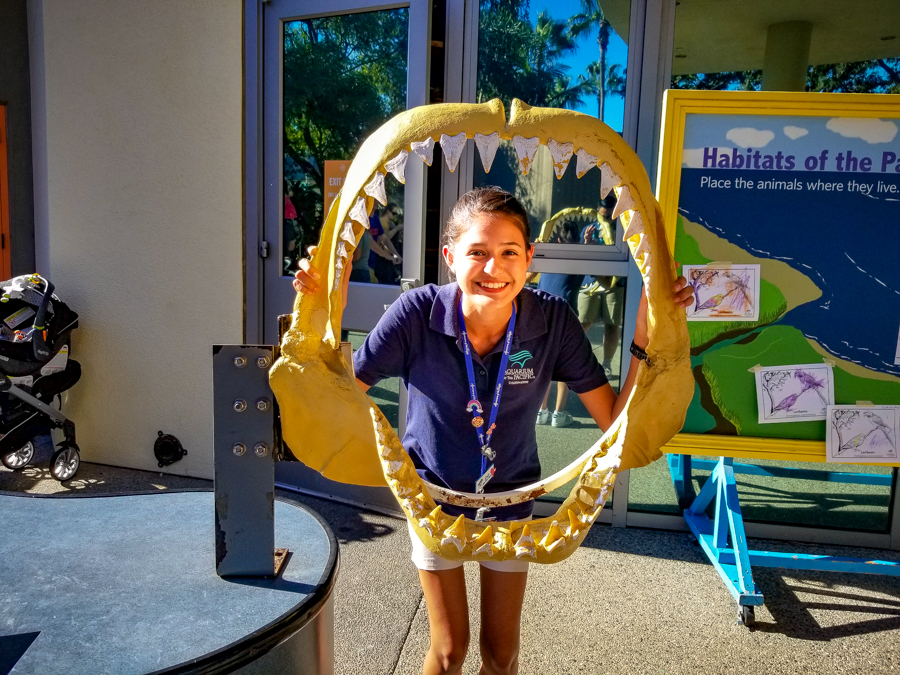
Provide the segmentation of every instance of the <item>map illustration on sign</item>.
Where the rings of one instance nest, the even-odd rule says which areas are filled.
[[[896,462],[898,458],[898,425],[900,425],[900,406],[858,406],[828,406],[828,416],[827,457],[828,461],[861,463]]]
[[[768,423],[825,420],[827,407],[834,403],[834,389],[832,368],[824,364],[811,364],[760,368],[755,373],[758,407],[758,420],[760,424]]]
[[[713,263],[705,266],[685,265],[683,274],[694,289],[695,304],[687,309],[688,321],[757,321],[759,317],[758,303],[759,291],[759,265],[717,265]]]
[[[667,92],[667,108],[684,110],[682,133],[673,133],[660,169],[661,200],[684,277],[695,287],[695,305],[688,309],[691,360],[696,386],[683,429],[687,434],[824,441],[829,434],[826,406],[867,401],[882,405],[900,405],[900,275],[900,240],[886,223],[900,223],[900,116],[876,118],[848,110],[839,114],[804,114],[804,100],[779,104],[774,114],[740,106],[742,92],[708,92],[701,113],[698,92],[683,93]]]

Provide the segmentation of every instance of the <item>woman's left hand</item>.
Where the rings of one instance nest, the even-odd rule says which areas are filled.
[[[686,278],[680,275],[676,280],[673,287],[674,293],[674,301],[677,306],[681,308],[686,308],[694,303],[694,288],[688,284]]]

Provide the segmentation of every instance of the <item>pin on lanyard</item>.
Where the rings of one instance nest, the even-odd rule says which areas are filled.
[[[473,414],[472,424],[475,428],[482,454],[481,465],[482,475],[476,483],[476,493],[483,493],[486,484],[495,475],[495,466],[487,466],[487,460],[494,461],[496,454],[489,445],[493,433],[496,427],[496,419],[505,378],[511,344],[516,320],[516,306],[513,302],[512,311],[507,330],[488,422],[488,428],[486,432],[482,429],[485,422],[481,416],[484,412],[478,397],[470,344],[468,339],[462,307],[462,299],[461,294],[458,306],[458,312],[461,338],[464,350],[470,397],[466,409]]]

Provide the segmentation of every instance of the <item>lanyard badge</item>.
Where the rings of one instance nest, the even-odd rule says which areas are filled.
[[[472,424],[475,428],[482,456],[481,465],[482,474],[476,483],[476,493],[483,493],[485,485],[494,475],[496,470],[493,464],[487,467],[487,462],[496,460],[496,452],[489,447],[492,435],[496,428],[496,420],[505,377],[516,319],[516,307],[514,302],[507,330],[488,422],[488,428],[484,430],[485,421],[482,416],[484,411],[478,397],[471,351],[462,310],[462,299],[460,295],[458,310],[461,339],[464,350],[470,397],[466,407],[467,411],[473,413]]]

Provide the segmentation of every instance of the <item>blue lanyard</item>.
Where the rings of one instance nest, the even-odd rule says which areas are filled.
[[[516,320],[516,307],[514,301],[508,326],[489,418],[487,431],[483,431],[484,421],[481,415],[483,409],[478,399],[470,344],[467,335],[465,321],[462,309],[462,297],[460,293],[458,308],[459,323],[461,338],[464,350],[469,387],[470,399],[467,405],[467,410],[471,411],[473,416],[472,424],[475,427],[482,454],[481,467],[482,475],[487,471],[487,460],[495,458],[495,454],[489,446],[492,435],[496,427],[496,420],[508,362],[510,349]]]

